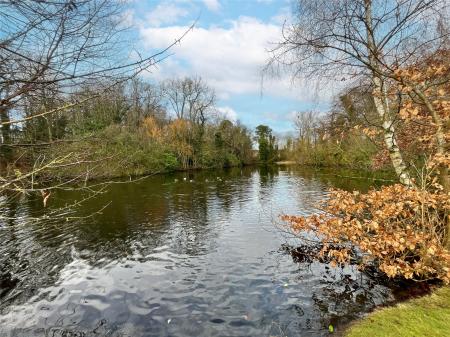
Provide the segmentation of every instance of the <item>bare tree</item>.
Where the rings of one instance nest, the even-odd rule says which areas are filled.
[[[407,186],[413,183],[396,140],[396,116],[387,92],[390,83],[398,81],[396,69],[417,63],[423,58],[434,54],[445,46],[448,36],[448,30],[442,28],[446,21],[444,16],[448,14],[446,0],[338,0],[334,1],[320,0],[297,0],[293,24],[284,26],[282,41],[271,51],[272,57],[268,69],[289,69],[296,76],[302,76],[327,79],[339,79],[364,78],[371,84],[374,106],[380,120],[380,126],[383,131],[385,145],[389,151],[391,162],[401,182]]]
[[[129,123],[136,126],[142,122],[144,118],[151,116],[161,121],[165,118],[165,107],[163,104],[163,94],[161,86],[155,85],[145,82],[139,78],[133,78],[130,82],[129,90],[130,102],[130,108],[129,115],[127,118]]]
[[[207,115],[215,103],[216,98],[213,90],[207,86],[208,85],[199,77],[196,78],[189,78],[169,80],[163,85],[163,92],[170,106],[178,119],[186,119],[194,123],[204,125],[207,119]]]
[[[61,181],[54,182],[44,173],[54,170],[60,170],[83,163],[87,160],[84,152],[50,158],[38,150],[43,146],[52,145],[55,137],[53,127],[58,115],[63,113],[67,117],[78,107],[100,97],[113,96],[118,87],[166,58],[168,50],[178,43],[193,27],[188,28],[185,33],[175,39],[173,43],[166,48],[149,56],[138,56],[130,60],[132,50],[124,23],[124,2],[105,0],[67,0],[53,1],[31,0],[22,1],[12,0],[2,0],[0,6],[0,170],[0,204],[4,201],[3,195],[10,192],[14,195],[32,192],[42,192],[44,200],[48,200],[48,194],[52,189],[67,188],[75,182],[87,178],[89,173]],[[46,137],[37,142],[32,138],[28,144],[18,144],[15,140],[15,133],[24,131],[31,122],[44,122],[43,126],[39,124],[39,130],[46,129]],[[14,166],[17,158],[24,158],[26,151],[31,148],[37,150],[32,162],[27,162],[19,167]],[[16,156],[13,156],[13,149],[18,149]],[[96,87],[95,91],[82,89]]]
[[[2,22],[0,29],[0,106],[3,118],[2,131],[7,130],[9,125],[23,122],[19,117],[11,122],[4,112],[14,110],[15,117],[19,113],[18,108],[27,95],[35,95],[40,90],[56,84],[59,92],[69,96],[82,85],[104,85],[103,90],[107,90],[117,84],[125,81],[148,69],[167,56],[167,51],[181,39],[192,27],[165,49],[151,56],[139,57],[136,61],[130,62],[129,58],[131,51],[124,34],[123,17],[124,8],[121,1],[97,0],[82,0],[45,1],[35,0],[23,1],[8,0],[0,2],[0,18]],[[39,116],[52,113],[53,111],[40,112]],[[71,102],[72,106],[78,102]]]
[[[297,113],[294,123],[296,128],[298,132],[299,140],[303,143],[310,145],[315,139],[315,130],[317,126],[317,119],[313,111],[309,111],[305,112],[301,112]]]

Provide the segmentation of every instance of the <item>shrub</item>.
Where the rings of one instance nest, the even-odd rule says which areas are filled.
[[[179,164],[178,162],[175,154],[170,152],[164,152],[162,156],[163,158],[163,162],[164,168],[168,171],[172,171],[177,169],[178,167],[179,169]]]
[[[339,190],[332,191],[329,198],[320,206],[324,212],[307,217],[295,216],[283,216],[282,219],[286,221],[293,232],[300,237],[309,240],[313,239],[321,248],[316,257],[329,259],[332,264],[345,264],[353,260],[362,268],[375,265],[389,277],[400,277],[417,280],[438,279],[450,284],[450,252],[445,248],[446,229],[450,199],[448,194],[410,188],[398,184],[386,186],[378,190],[372,190],[364,194]]]

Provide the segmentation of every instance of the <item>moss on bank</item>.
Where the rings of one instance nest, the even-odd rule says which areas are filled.
[[[425,336],[429,337],[450,336],[450,287],[444,287],[437,290],[431,295],[401,303],[393,307],[383,308],[374,312],[367,317],[357,322],[350,327],[344,336],[348,337],[364,337],[369,336],[374,337],[378,336],[413,337]]]

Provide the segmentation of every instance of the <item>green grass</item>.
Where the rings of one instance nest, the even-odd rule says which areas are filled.
[[[450,287],[443,287],[428,296],[411,300],[392,307],[383,308],[374,312],[367,317],[357,322],[349,328],[345,335],[347,337],[375,337],[379,336],[412,337],[418,337],[425,336],[429,337],[450,336]]]

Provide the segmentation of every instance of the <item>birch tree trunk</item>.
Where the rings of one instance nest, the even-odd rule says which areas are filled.
[[[398,177],[401,183],[407,186],[412,186],[414,185],[402,156],[400,148],[398,146],[395,136],[395,132],[396,130],[394,122],[389,113],[389,106],[387,103],[388,99],[384,93],[383,87],[383,83],[377,75],[373,75],[372,81],[374,86],[373,93],[373,97],[376,110],[382,122],[383,135],[385,144],[388,150],[391,162]]]
[[[372,72],[373,94],[374,103],[377,113],[382,121],[382,126],[385,144],[389,152],[391,162],[398,177],[401,183],[407,186],[412,186],[414,185],[402,156],[395,137],[395,127],[394,120],[391,118],[389,108],[388,98],[385,92],[385,84],[381,77],[381,72],[378,66],[377,57],[380,53],[374,39],[374,34],[372,24],[372,0],[365,0],[365,20],[367,36],[367,48],[369,63]]]

